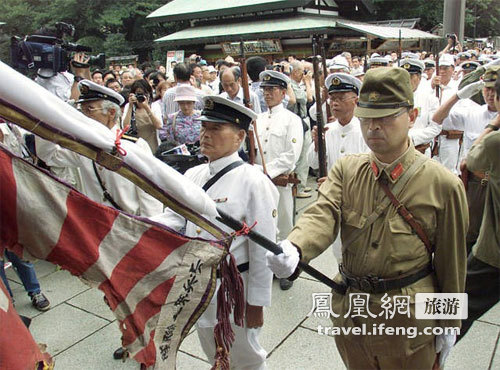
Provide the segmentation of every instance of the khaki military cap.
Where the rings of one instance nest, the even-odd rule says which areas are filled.
[[[483,80],[485,83],[485,87],[494,87],[495,83],[497,79],[500,74],[500,65],[496,65],[489,67],[486,71],[483,76]]]
[[[410,75],[405,69],[401,68],[382,67],[368,70],[364,78],[360,93],[359,101],[354,113],[358,118],[377,118],[389,116],[398,112],[404,107],[413,107],[414,103],[413,92],[410,81]]]

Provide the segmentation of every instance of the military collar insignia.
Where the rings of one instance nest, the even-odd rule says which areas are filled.
[[[404,169],[400,162],[398,163],[391,172],[390,175],[393,180],[395,180],[401,176],[401,175],[404,171]]]

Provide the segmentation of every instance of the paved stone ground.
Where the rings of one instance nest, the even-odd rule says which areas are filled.
[[[103,301],[102,293],[85,285],[65,271],[59,270],[53,265],[44,261],[36,261],[35,266],[43,291],[50,299],[53,308],[43,314],[33,309],[18,278],[10,268],[7,273],[15,295],[17,311],[33,319],[30,329],[36,341],[47,344],[49,352],[56,358],[56,369],[140,369],[132,359],[124,363],[112,359],[112,353],[120,345],[120,333],[112,314]],[[265,313],[265,324],[260,337],[262,345],[268,352],[268,368],[273,370],[306,369],[345,369],[335,346],[334,338],[317,334],[317,325],[330,326],[330,319],[306,318],[312,306],[311,294],[330,291],[326,286],[303,274],[289,291],[281,291],[276,280],[273,287],[273,304]],[[467,335],[454,349],[447,362],[446,369],[500,369],[500,302],[475,323]],[[178,357],[178,369],[211,369],[200,347],[196,333],[191,332],[182,344]],[[327,250],[311,264],[330,277],[336,272],[336,262],[331,250]],[[300,214],[315,198],[314,192],[313,198],[298,200],[297,209]]]

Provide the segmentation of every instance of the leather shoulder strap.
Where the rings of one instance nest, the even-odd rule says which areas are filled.
[[[100,186],[103,191],[104,198],[110,202],[114,208],[123,211],[123,210],[114,200],[111,195],[106,188],[98,172],[95,162],[93,161],[92,163],[95,174]]]
[[[205,192],[212,186],[223,176],[227,173],[236,168],[240,166],[245,162],[242,161],[237,161],[232,163],[225,167],[211,178],[207,181],[203,187],[202,187]]]
[[[411,212],[401,203],[391,191],[387,182],[387,179],[383,179],[380,177],[378,182],[381,187],[396,209],[397,211],[416,233],[422,241],[431,255],[433,252],[432,247],[429,239],[427,235],[421,225],[415,219]]]
[[[351,244],[373,224],[380,216],[383,211],[391,204],[391,200],[389,198],[385,198],[367,218],[363,227],[357,230],[350,235],[348,239],[342,243],[342,250],[344,250]],[[393,189],[394,193],[399,193],[403,189],[410,179],[421,166],[428,158],[422,155],[417,158],[412,164],[401,176],[396,184]]]

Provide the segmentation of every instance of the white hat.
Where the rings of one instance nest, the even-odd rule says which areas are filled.
[[[346,58],[340,55],[339,55],[335,57],[330,61],[329,69],[338,69],[343,70],[347,72],[349,71],[349,66],[348,62]]]
[[[285,90],[290,82],[291,82],[289,77],[282,73],[277,71],[269,70],[263,70],[259,75],[259,80],[262,81],[260,86],[262,87],[271,86],[283,87]]]
[[[353,76],[345,73],[333,73],[327,77],[325,81],[325,85],[329,93],[339,92],[343,92],[352,91],[358,94],[362,84],[360,80]]]
[[[176,88],[174,101],[176,102],[181,101],[190,101],[195,102],[198,100],[197,97],[196,89],[192,86],[188,85],[181,85]]]
[[[80,92],[80,96],[76,103],[80,103],[88,101],[107,100],[119,105],[119,106],[123,105],[125,101],[124,97],[120,94],[111,89],[97,84],[91,81],[87,80],[83,80],[79,82],[78,87]]]
[[[450,54],[446,53],[447,54],[443,54],[439,59],[439,66],[453,66],[455,65],[454,60],[454,56]]]

